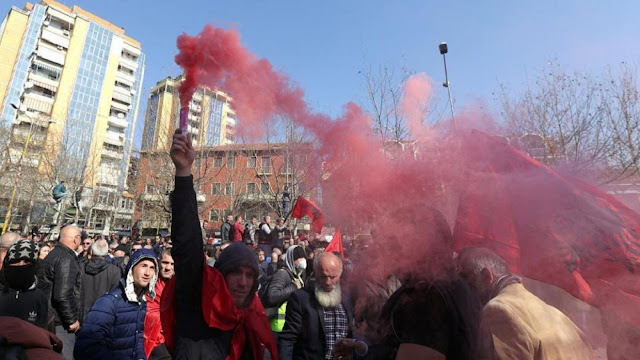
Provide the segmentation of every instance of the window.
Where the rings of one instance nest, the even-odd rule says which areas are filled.
[[[235,155],[228,155],[227,158],[227,167],[230,168],[235,168]]]
[[[262,183],[261,186],[261,193],[266,194],[270,193],[270,184],[268,183]]]
[[[270,157],[268,156],[263,156],[261,160],[261,172],[264,173],[271,173],[271,166]]]
[[[209,221],[210,221],[214,222],[219,220],[219,211],[215,209],[211,209],[209,213]]]
[[[247,168],[256,168],[257,164],[257,156],[249,156],[247,162]]]
[[[212,195],[220,195],[221,193],[221,183],[216,183],[212,184]]]
[[[232,182],[230,183],[226,183],[225,186],[225,195],[233,195],[234,191],[234,183]]]
[[[220,156],[216,156],[214,159],[214,167],[217,168],[221,168],[222,166],[222,157]]]
[[[257,188],[256,183],[248,183],[247,186],[247,193],[250,194],[256,194],[257,192]]]

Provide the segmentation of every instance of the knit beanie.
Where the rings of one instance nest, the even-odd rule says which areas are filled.
[[[38,258],[39,247],[34,241],[23,239],[25,240],[20,240],[11,245],[5,258],[2,266],[15,263],[24,260],[28,262],[35,263]]]
[[[299,246],[297,247],[295,247],[293,251],[293,261],[300,259],[305,257],[305,252],[303,248]]]

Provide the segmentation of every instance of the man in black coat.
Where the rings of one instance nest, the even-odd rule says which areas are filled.
[[[105,258],[108,253],[108,244],[104,239],[99,239],[92,244],[90,249],[91,257],[84,265],[83,271],[84,295],[84,306],[83,319],[98,298],[117,286],[121,278],[121,269],[117,266],[110,263],[106,262]]]
[[[331,253],[322,253],[315,259],[316,279],[315,287],[309,286],[297,291],[292,294],[287,303],[286,318],[284,328],[279,337],[279,348],[280,358],[285,360],[294,359],[321,359],[332,358],[334,346],[339,339],[352,337],[351,325],[353,318],[352,310],[346,296],[341,295],[340,280],[343,268],[340,258]]]
[[[59,242],[43,261],[43,266],[39,268],[37,286],[48,296],[49,304],[49,313],[54,315],[55,321],[55,334],[63,341],[63,356],[68,359],[72,359],[75,342],[75,333],[80,329],[80,321],[83,314],[83,294],[82,271],[78,262],[76,252],[81,245],[81,231],[76,225],[67,225],[61,231]]]

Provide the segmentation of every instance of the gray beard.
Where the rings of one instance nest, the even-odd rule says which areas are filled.
[[[333,291],[329,292],[322,291],[320,288],[315,288],[315,295],[316,299],[322,307],[328,308],[329,307],[335,307],[341,304],[341,289],[339,284],[337,284]]]

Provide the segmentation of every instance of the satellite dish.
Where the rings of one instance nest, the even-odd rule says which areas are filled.
[[[120,119],[124,119],[125,117],[123,113],[117,113],[117,117]]]

